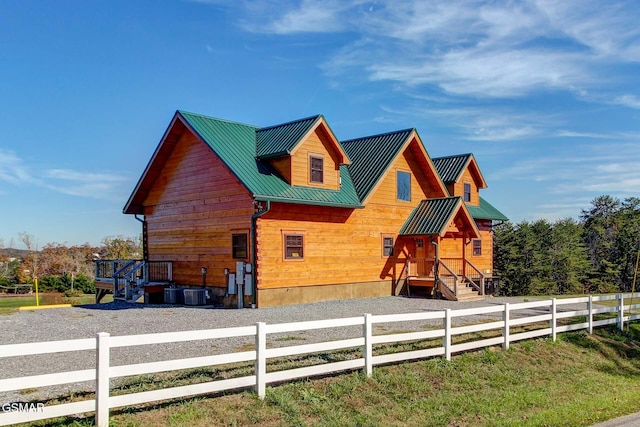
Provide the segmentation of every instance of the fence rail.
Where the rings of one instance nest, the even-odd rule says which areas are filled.
[[[375,365],[441,356],[450,361],[452,354],[484,347],[501,345],[507,350],[512,342],[548,335],[555,340],[558,333],[586,329],[590,334],[594,327],[616,324],[621,330],[626,322],[640,319],[640,314],[632,314],[632,310],[640,308],[640,304],[624,305],[628,298],[638,298],[640,294],[617,294],[488,306],[476,308],[404,314],[376,315],[367,314],[357,317],[278,324],[267,324],[260,322],[252,326],[193,331],[121,336],[98,333],[96,338],[7,345],[0,346],[0,358],[63,352],[94,350],[96,355],[96,368],[5,379],[0,379],[0,392],[95,380],[95,399],[38,408],[34,410],[0,412],[0,426],[89,412],[95,412],[96,426],[108,426],[109,409],[139,404],[234,389],[253,388],[261,399],[265,396],[267,384],[349,370],[361,369],[370,376]],[[111,348],[252,336],[255,340],[255,350],[199,357],[115,366],[110,366],[110,352]],[[235,378],[114,396],[110,395],[110,379],[145,374],[230,364],[240,362],[254,362],[254,374]],[[268,348],[269,335],[315,329],[354,327],[361,327],[361,333],[356,337],[319,343]],[[267,361],[275,358],[353,348],[358,349],[361,357],[335,362],[268,372]],[[441,328],[416,332],[374,335],[374,325],[424,320],[442,322]],[[437,346],[423,349],[374,354],[374,346],[422,340],[437,340]],[[486,331],[499,331],[499,336],[485,337],[454,341],[454,337]],[[613,307],[595,306],[594,302],[617,300]],[[587,321],[578,320],[574,323],[559,324],[559,319],[573,319],[584,316]],[[465,316],[465,325],[453,327],[452,320]],[[479,322],[467,321],[468,316],[481,316]],[[584,309],[574,309],[566,305],[585,304]],[[523,331],[511,329],[527,325],[531,329]],[[594,320],[595,315],[604,315],[604,319]],[[522,314],[525,309],[536,312]]]

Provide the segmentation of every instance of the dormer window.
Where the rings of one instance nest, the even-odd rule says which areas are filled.
[[[464,193],[463,198],[464,202],[471,202],[471,184],[469,183],[464,183]]]
[[[322,184],[324,182],[323,163],[323,158],[318,156],[309,156],[310,170],[310,183],[318,183]]]

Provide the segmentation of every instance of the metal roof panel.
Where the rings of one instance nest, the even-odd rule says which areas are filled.
[[[445,198],[429,199],[421,201],[417,207],[412,212],[398,234],[407,236],[414,235],[442,235],[451,220],[455,214],[462,200],[460,197],[449,197]]]
[[[341,144],[351,161],[348,169],[354,184],[357,194],[361,201],[365,200],[378,181],[382,176],[397,155],[402,146],[414,129],[408,129],[399,131],[344,141]]]
[[[285,202],[355,208],[362,207],[347,168],[343,166],[340,167],[342,182],[340,190],[333,190],[294,186],[289,185],[268,162],[256,159],[256,135],[258,127],[213,118],[196,114],[180,111],[180,114],[191,128],[216,154],[253,195],[256,199],[275,200]]]
[[[466,205],[469,212],[474,219],[489,220],[503,221],[507,221],[509,219],[497,209],[484,199],[480,196],[480,205],[476,206]]]

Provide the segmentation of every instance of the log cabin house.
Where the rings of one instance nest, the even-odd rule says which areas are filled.
[[[172,282],[181,287],[207,287],[211,297],[230,305],[263,307],[338,299],[396,295],[402,293],[434,294],[454,301],[483,297],[486,282],[493,274],[493,246],[492,225],[507,218],[480,196],[480,190],[488,187],[472,154],[431,159],[416,129],[408,129],[339,142],[322,114],[270,127],[256,127],[178,110],[174,116],[123,210],[142,222],[145,260],[137,265],[162,265]],[[229,274],[240,261],[253,265],[240,301],[229,295]],[[147,273],[133,285],[150,287],[155,285]],[[124,263],[111,266],[111,273],[124,269]]]

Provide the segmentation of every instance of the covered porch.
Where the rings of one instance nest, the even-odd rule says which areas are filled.
[[[445,198],[424,200],[413,211],[403,226],[399,234],[399,238],[405,239],[408,251],[405,282],[409,296],[416,286],[429,295],[454,301],[467,301],[485,298],[485,274],[468,259],[473,250],[473,240],[480,237],[480,233],[473,219],[470,215],[460,197]]]

